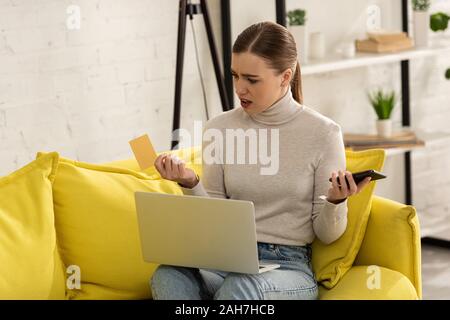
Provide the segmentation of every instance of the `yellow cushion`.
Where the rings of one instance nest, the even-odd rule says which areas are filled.
[[[175,183],[151,178],[147,174],[111,166],[91,164],[60,158],[58,168],[58,172],[53,185],[55,218],[56,228],[63,260],[66,265],[76,265],[80,267],[81,275],[81,289],[68,290],[68,299],[146,299],[151,298],[149,279],[158,265],[144,262],[142,258],[135,207],[134,192],[139,191],[181,194],[181,190]],[[38,158],[46,153],[37,153]]]
[[[336,286],[330,290],[320,286],[319,289],[319,299],[326,300],[374,300],[378,299],[385,300],[417,300],[418,298],[416,291],[409,279],[399,272],[382,267],[376,266],[357,266],[351,268],[342,278]],[[379,277],[378,279],[374,277]]]
[[[65,276],[64,269],[58,254],[54,221],[52,190],[52,184],[57,168],[58,154],[54,152],[30,163],[11,174],[0,179],[0,299],[65,299]]]
[[[317,237],[312,246],[312,263],[317,281],[327,288],[331,288],[336,285],[339,280],[351,267],[354,261],[363,240],[371,207],[371,201],[376,182],[375,180],[367,186],[358,194],[353,196],[348,199],[348,219],[346,231],[339,239],[328,245],[323,244]],[[351,172],[357,172],[370,169],[381,171],[383,167],[385,158],[385,153],[383,149],[372,149],[358,152],[346,150],[346,154],[347,170]]]

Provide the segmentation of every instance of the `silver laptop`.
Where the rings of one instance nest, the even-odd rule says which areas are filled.
[[[277,264],[261,264],[258,260],[258,253],[254,209],[253,203],[249,201],[234,200],[205,197],[176,195],[144,192],[135,192],[136,207],[142,251],[144,260],[150,262],[161,264],[241,273],[256,274],[275,269],[281,266]]]

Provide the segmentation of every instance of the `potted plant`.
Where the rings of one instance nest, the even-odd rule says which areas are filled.
[[[297,48],[297,52],[299,59],[301,63],[307,63],[308,49],[308,42],[306,24],[306,11],[302,9],[296,9],[288,12],[287,14],[289,29],[293,36],[295,40]]]
[[[377,90],[369,94],[369,99],[378,117],[377,123],[376,123],[378,135],[384,137],[390,137],[392,134],[392,125],[391,114],[396,102],[396,96],[394,91],[384,92],[381,90]]]
[[[429,44],[429,21],[430,19],[428,10],[430,6],[430,0],[412,0],[413,15],[414,27],[414,41],[416,47],[427,47]]]

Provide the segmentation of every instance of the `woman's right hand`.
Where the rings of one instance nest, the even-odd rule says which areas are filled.
[[[155,166],[162,178],[176,182],[183,187],[188,188],[192,188],[196,186],[199,181],[195,172],[191,169],[185,167],[185,161],[178,158],[177,156],[169,154],[160,154],[155,161]]]

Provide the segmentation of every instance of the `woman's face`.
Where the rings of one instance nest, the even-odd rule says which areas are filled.
[[[289,68],[280,74],[274,69],[272,69],[264,59],[254,54],[247,52],[241,53],[233,53],[232,56],[231,70],[233,78],[234,86],[237,96],[239,97],[241,106],[248,114],[256,114],[262,112],[283,97],[287,90],[292,76],[292,70]]]

